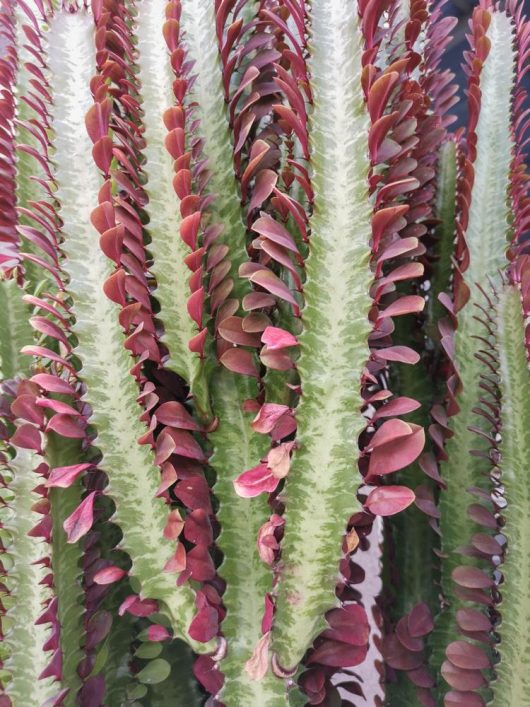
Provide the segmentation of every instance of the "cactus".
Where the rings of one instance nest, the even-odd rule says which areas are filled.
[[[530,410],[528,313],[530,309],[529,184],[525,162],[528,101],[522,80],[528,69],[529,26],[520,0],[480,1],[470,22],[466,99],[459,99],[452,73],[442,68],[454,23],[437,0],[91,0],[0,0],[0,30],[5,48],[0,59],[0,537],[1,703],[12,707],[128,705],[332,705],[369,703],[399,705],[527,705],[530,616],[528,538],[527,420]],[[467,99],[468,125],[455,130],[451,107]],[[366,590],[378,576],[383,586],[374,603]],[[355,667],[362,664],[372,683],[363,686]]]

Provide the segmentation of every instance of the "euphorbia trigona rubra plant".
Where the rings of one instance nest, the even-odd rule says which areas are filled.
[[[5,48],[0,64],[0,252],[1,628],[1,706],[208,705],[249,706],[372,704],[529,706],[530,607],[529,350],[530,257],[524,253],[530,213],[524,152],[529,108],[522,81],[529,65],[530,28],[519,0],[494,5],[485,0],[473,11],[466,54],[468,125],[454,131],[451,109],[457,99],[452,74],[440,68],[453,25],[438,2],[417,0],[212,0],[2,0],[0,22]],[[375,601],[372,587],[380,573],[383,587]]]

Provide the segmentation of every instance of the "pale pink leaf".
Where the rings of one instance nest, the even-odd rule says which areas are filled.
[[[94,576],[94,583],[101,585],[105,585],[113,583],[118,581],[122,578],[127,575],[126,571],[116,566],[110,566],[102,569],[97,572]]]
[[[265,675],[267,673],[269,661],[270,632],[266,632],[259,640],[250,659],[245,664],[245,670],[251,680],[257,681],[262,679]]]

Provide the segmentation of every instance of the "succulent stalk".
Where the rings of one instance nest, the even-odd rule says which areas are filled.
[[[43,0],[0,1],[0,142],[0,590],[2,707],[128,705],[354,705],[364,694],[357,666],[364,663],[392,705],[435,707],[529,705],[525,667],[529,650],[527,420],[530,413],[528,369],[530,182],[526,166],[528,102],[522,79],[528,71],[530,33],[520,0],[483,1],[474,9],[466,55],[468,125],[454,130],[451,108],[458,99],[452,73],[442,68],[455,20],[443,15],[443,2],[358,0]],[[383,588],[374,601],[367,591],[380,576]]]

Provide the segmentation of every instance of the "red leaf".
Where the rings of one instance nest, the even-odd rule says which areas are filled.
[[[309,664],[316,663],[332,667],[352,667],[358,665],[363,662],[367,654],[368,649],[368,645],[358,646],[352,646],[342,642],[326,640],[323,644],[314,650],[307,661]]]
[[[53,468],[45,484],[48,487],[55,487],[66,488],[70,487],[80,474],[90,468],[93,464],[85,463],[73,465]]]
[[[422,297],[415,295],[409,295],[407,296],[401,297],[391,304],[384,310],[379,313],[378,321],[383,318],[398,316],[407,314],[420,312],[424,309],[425,301]]]
[[[379,360],[394,361],[409,364],[416,364],[420,359],[420,355],[409,347],[396,345],[386,348],[375,350],[373,356]]]
[[[64,522],[63,527],[66,533],[68,543],[74,543],[87,533],[93,525],[93,509],[96,493],[94,490],[85,498],[75,510]]]
[[[404,396],[395,398],[386,404],[378,408],[372,419],[375,420],[385,417],[390,417],[407,414],[421,407],[420,403],[413,399]]]
[[[414,492],[409,488],[402,486],[384,486],[375,489],[371,492],[365,502],[365,508],[375,515],[384,516],[390,516],[400,512],[409,506],[414,502],[415,496]]]
[[[218,326],[218,330],[223,339],[233,344],[255,347],[259,345],[259,335],[254,333],[249,333],[243,330],[243,321],[241,317],[231,316],[223,320]]]
[[[261,169],[257,175],[254,187],[252,191],[252,195],[249,206],[249,211],[260,207],[263,203],[270,195],[276,185],[278,177],[275,171],[268,169]]]
[[[386,661],[389,665],[397,670],[412,670],[420,667],[424,661],[424,657],[422,652],[413,652],[406,649],[394,634],[386,637],[383,647],[383,655]]]
[[[77,420],[70,415],[60,414],[55,414],[48,422],[46,430],[48,432],[51,430],[56,432],[60,435],[64,437],[78,439],[83,439],[85,436],[85,431],[79,427],[76,421]]]
[[[488,656],[478,647],[461,640],[452,642],[447,646],[446,653],[447,657],[454,666],[467,670],[479,670],[488,668],[490,664]]]
[[[99,103],[95,103],[88,111],[85,117],[85,123],[88,135],[93,143],[97,142],[98,140],[107,135],[109,128],[109,120],[112,107],[112,102],[108,97]]]
[[[260,353],[260,359],[262,363],[270,369],[284,371],[292,369],[294,367],[294,363],[288,354],[287,354],[282,351],[270,351],[267,346],[264,346]]]
[[[192,670],[197,680],[210,694],[215,695],[221,690],[224,680],[223,675],[218,668],[218,663],[209,656],[203,655],[199,655],[194,662]]]
[[[356,646],[363,646],[368,643],[370,632],[370,628],[366,611],[363,607],[358,604],[350,604],[342,607],[330,610],[326,615],[326,620],[330,628],[323,632],[322,637]]]
[[[485,707],[486,704],[481,696],[474,692],[466,691],[467,692],[454,691],[452,690],[446,694],[444,699],[445,707]]]
[[[441,667],[441,674],[449,685],[453,688],[460,691],[474,690],[484,686],[486,682],[482,674],[479,670],[464,670],[455,666],[449,661],[445,660]]]
[[[191,638],[197,641],[203,642],[207,642],[217,635],[219,622],[218,613],[216,609],[206,604],[197,613],[190,624],[188,632]]]
[[[407,466],[418,458],[423,449],[425,441],[425,434],[422,427],[397,420],[388,420],[377,431],[372,439],[371,446],[377,443],[372,452],[370,458],[368,474],[369,477],[391,473]],[[388,428],[384,431],[385,425],[392,425],[392,429]],[[409,428],[407,435],[405,428]],[[399,427],[396,423],[400,423]]]
[[[273,297],[267,293],[259,292],[252,292],[252,293],[245,295],[243,299],[243,309],[246,311],[251,311],[255,309],[259,309],[268,307],[272,307],[275,305],[275,301]]]
[[[206,457],[204,452],[193,436],[189,431],[167,427],[164,432],[166,432],[172,439],[175,445],[174,448],[173,453],[192,459],[199,461],[206,461]]]
[[[454,581],[460,586],[471,589],[485,589],[493,586],[494,582],[493,578],[484,573],[483,571],[475,567],[467,566],[459,566],[454,569],[451,576]]]
[[[252,230],[274,242],[296,253],[299,251],[292,236],[286,228],[267,214],[264,214],[252,224]]]
[[[434,625],[430,609],[425,602],[420,602],[412,608],[408,615],[408,626],[409,632],[412,637],[423,637],[432,631]]]
[[[169,401],[164,403],[157,408],[155,413],[158,422],[162,424],[181,429],[198,431],[202,428],[195,422],[190,414],[182,404],[176,401]]]
[[[257,378],[259,377],[253,356],[250,352],[242,349],[234,348],[229,348],[220,358],[220,362],[230,371],[244,375]]]
[[[74,391],[68,382],[54,375],[42,373],[34,375],[30,380],[35,383],[48,392],[52,392],[70,395],[72,395]]]
[[[251,282],[259,285],[272,294],[292,304],[297,308],[297,304],[295,299],[288,286],[277,276],[271,271],[265,268],[263,268],[251,274],[249,278]]]
[[[41,435],[38,429],[29,423],[26,423],[21,425],[17,428],[12,436],[11,441],[13,445],[25,449],[31,449],[40,452],[41,450]]]

